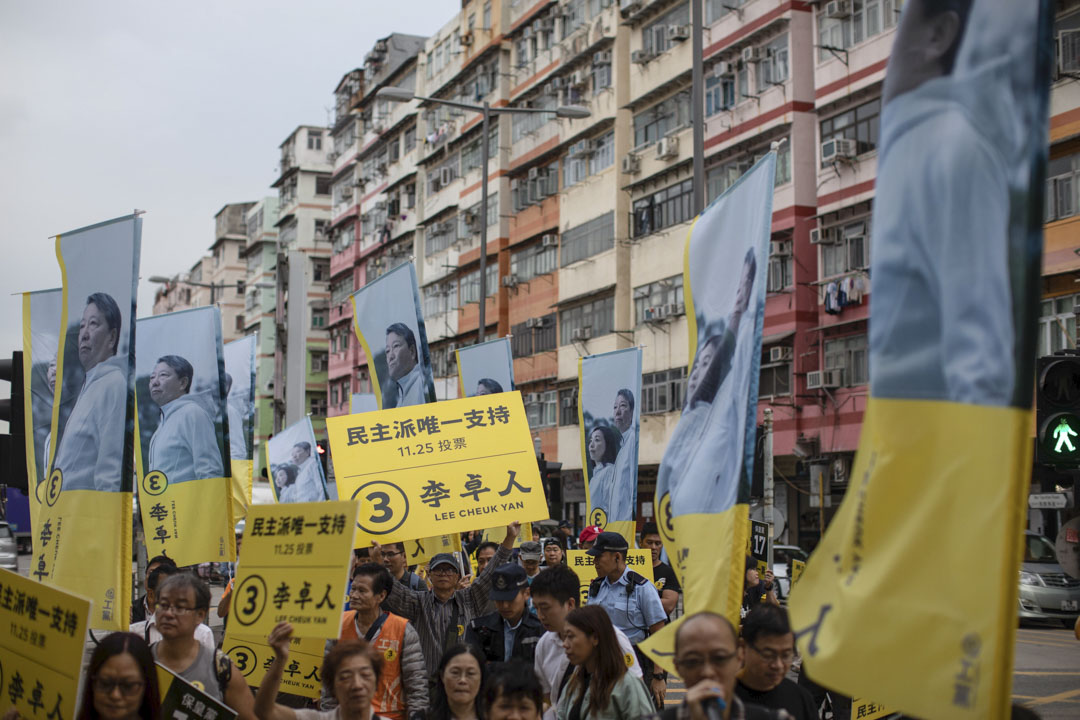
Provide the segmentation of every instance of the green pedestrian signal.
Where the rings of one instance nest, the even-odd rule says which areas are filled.
[[[1053,437],[1057,440],[1054,451],[1061,454],[1063,446],[1070,452],[1077,450],[1069,438],[1077,436],[1077,432],[1071,428],[1067,419],[1062,418],[1053,432]]]

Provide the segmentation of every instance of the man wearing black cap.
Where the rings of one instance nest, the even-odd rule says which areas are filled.
[[[524,569],[518,565],[506,564],[494,570],[490,596],[496,607],[496,612],[475,618],[470,622],[465,635],[465,642],[479,650],[488,662],[506,662],[512,660],[520,660],[532,664],[534,659],[536,644],[545,631],[539,620],[526,610],[529,596],[529,582]]]
[[[614,626],[623,632],[635,646],[665,625],[667,617],[656,588],[643,576],[627,568],[625,560],[628,549],[628,542],[617,532],[600,532],[587,554],[594,557],[594,566],[598,576],[589,586],[589,603],[596,603],[606,610]],[[656,667],[648,656],[638,650],[638,658],[642,665],[647,683],[651,689],[658,708],[662,708],[666,685],[666,673]]]
[[[575,548],[575,534],[573,528],[573,524],[567,520],[561,520],[556,531],[555,537],[564,551]]]
[[[508,526],[506,536],[492,559],[467,587],[458,589],[462,570],[452,553],[438,553],[429,562],[428,576],[432,586],[431,592],[420,592],[408,589],[401,582],[395,582],[383,605],[385,610],[404,617],[414,625],[420,635],[429,680],[433,682],[438,676],[438,665],[445,650],[461,641],[465,628],[474,617],[482,614],[489,599],[494,570],[509,561],[514,543],[520,532],[520,522],[515,522]],[[371,562],[383,563],[381,547],[374,543],[370,555]]]

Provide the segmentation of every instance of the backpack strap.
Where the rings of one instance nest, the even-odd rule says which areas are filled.
[[[214,664],[215,674],[222,703],[226,703],[226,691],[232,675],[232,662],[227,654],[216,648],[214,654]]]

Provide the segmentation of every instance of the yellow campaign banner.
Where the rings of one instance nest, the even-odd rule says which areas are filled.
[[[140,319],[137,323],[135,379],[136,417],[135,463],[139,482],[139,505],[149,557],[164,553],[181,565],[235,560],[235,550],[229,446],[227,441],[228,419],[220,310],[215,307],[201,307]]]
[[[803,561],[792,559],[792,570],[791,585],[797,584],[807,564]]]
[[[886,717],[894,712],[880,704],[869,700],[858,698],[852,700],[850,719],[855,720],[873,720]]]
[[[339,633],[354,534],[357,505],[356,501],[325,501],[316,503],[296,503],[252,506],[248,514],[243,537],[244,557],[238,568],[230,622],[244,636],[266,637],[277,623],[286,622],[293,624],[295,637],[336,638]]]
[[[321,669],[326,643],[326,639],[314,638],[300,638],[293,636],[290,642],[289,661],[283,672],[281,691],[317,700],[321,694]],[[274,657],[274,650],[266,643],[266,637],[244,636],[235,632],[235,624],[229,623],[221,648],[232,660],[236,670],[240,672],[250,687],[258,688]]]
[[[454,533],[453,534],[414,539],[404,542],[407,561],[408,565],[424,565],[435,555],[439,553],[447,553],[460,552],[462,548],[460,534]]]
[[[356,547],[367,547],[373,541],[386,543],[548,518],[549,512],[520,392],[509,392],[346,416],[327,418],[327,428],[337,474],[339,497],[359,500]]]
[[[594,558],[584,550],[567,550],[567,564],[577,574],[580,585],[579,607],[587,604],[589,586],[597,576],[594,566]],[[651,550],[631,549],[626,554],[626,565],[632,570],[654,582],[653,568]]]
[[[84,645],[91,605],[89,600],[42,584],[5,570],[0,570],[0,694],[5,707],[14,706],[23,717],[75,718],[81,694],[81,669]]]
[[[484,542],[494,542],[498,544],[502,543],[506,536],[506,525],[503,525],[484,529],[482,537]],[[532,537],[532,522],[524,522],[521,526],[521,530],[518,536],[515,540],[513,547],[518,549],[522,541],[531,541]]]
[[[156,672],[158,680],[161,705],[158,717],[180,720],[234,720],[237,714],[228,706],[210,696],[201,688],[176,675],[160,664],[156,664]]]
[[[41,502],[40,489],[48,474],[51,437],[52,406],[54,399],[63,296],[62,288],[23,293],[23,375],[25,444],[30,520],[30,530],[39,527],[37,516]]]
[[[240,521],[246,517],[247,511],[252,501],[253,485],[253,460],[231,459],[231,481],[230,486],[232,497],[232,508],[231,525],[234,529]]]

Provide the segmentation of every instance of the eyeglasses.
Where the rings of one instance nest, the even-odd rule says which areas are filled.
[[[693,656],[675,660],[675,665],[682,670],[692,672],[700,670],[707,662],[714,667],[722,667],[731,662],[736,656],[736,654],[714,653],[706,657]]]
[[[794,650],[788,650],[780,653],[770,650],[764,651],[749,643],[746,644],[768,663],[771,664],[779,660],[785,664],[789,664],[793,661],[795,654]]]
[[[430,575],[444,575],[459,574],[457,570],[447,566],[442,566],[428,571]]]
[[[161,613],[170,612],[177,616],[183,616],[201,609],[199,608],[187,607],[183,606],[175,606],[170,604],[158,602],[154,607],[156,613]]]
[[[111,694],[116,688],[120,689],[122,695],[129,696],[133,696],[141,693],[146,684],[142,681],[138,680],[117,680],[108,678],[94,677],[92,683],[93,690],[98,693],[105,694]]]
[[[384,558],[390,558],[394,557],[398,555],[404,555],[403,551],[391,550],[385,550],[381,551]]]

